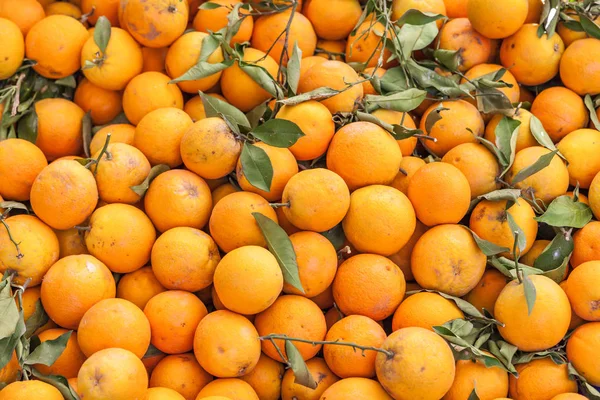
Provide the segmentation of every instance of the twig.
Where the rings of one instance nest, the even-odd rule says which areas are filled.
[[[9,239],[13,244],[15,247],[17,251],[17,258],[20,259],[24,257],[20,250],[19,245],[20,242],[18,243],[15,241],[11,233],[10,229],[8,225],[3,218],[2,219],[1,217],[0,222],[6,228]]]
[[[277,208],[284,207],[290,207],[290,202],[285,202],[287,203],[269,203],[270,206],[275,209]]]
[[[15,116],[16,115],[18,110],[18,106],[20,105],[20,90],[22,82],[26,75],[27,74],[24,73],[20,74],[15,86],[15,96],[12,107],[11,112],[11,116]]]
[[[390,359],[394,357],[394,352],[384,349],[378,347],[370,346],[364,346],[356,344],[357,343],[338,341],[313,341],[305,339],[290,337],[286,335],[276,334],[271,334],[259,337],[262,340],[270,340],[273,344],[273,340],[282,340],[295,342],[308,343],[314,346],[321,345],[337,345],[351,347],[356,350],[361,350],[364,355],[364,351],[374,351],[379,352],[386,355]]]

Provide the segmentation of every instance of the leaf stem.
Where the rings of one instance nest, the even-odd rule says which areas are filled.
[[[287,203],[269,203],[269,204],[271,207],[277,209],[275,208],[286,207],[290,207],[290,202],[285,202]]]
[[[523,277],[522,272],[520,268],[518,260],[519,258],[517,255],[517,250],[518,244],[519,234],[518,230],[513,232],[514,237],[514,241],[512,253],[513,253],[517,279],[518,279],[519,283],[523,284]]]
[[[96,165],[96,167],[94,171],[94,174],[96,174],[98,170],[98,168],[100,161],[104,155],[106,152],[107,154],[107,148],[109,144],[111,137],[111,133],[108,133],[103,147],[97,158],[94,163],[90,163]]]
[[[15,240],[12,235],[10,229],[8,225],[5,221],[4,218],[0,218],[0,222],[6,228],[9,239],[13,244],[15,247],[17,251],[17,258],[20,259],[24,257],[24,256],[21,252],[19,247],[19,243],[15,241]]]
[[[272,342],[272,344],[274,340],[282,340],[295,342],[308,343],[314,346],[321,345],[337,345],[351,347],[355,350],[360,349],[363,353],[368,350],[379,352],[386,355],[390,359],[394,357],[394,352],[384,349],[378,347],[370,346],[363,346],[352,342],[334,341],[313,341],[305,339],[290,337],[286,335],[280,334],[270,334],[265,336],[261,336],[259,340],[268,340]]]

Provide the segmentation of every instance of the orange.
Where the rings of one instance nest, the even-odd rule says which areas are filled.
[[[326,363],[336,375],[342,378],[355,377],[361,377],[370,378],[375,376],[375,365],[376,351],[371,351],[359,352],[350,347],[331,344],[323,346],[323,352]],[[342,341],[355,343],[363,346],[380,347],[386,338],[386,334],[382,327],[375,321],[367,317],[359,315],[350,315],[335,323],[328,331],[325,340],[328,341]]]
[[[403,156],[400,166],[400,170],[390,185],[391,186],[399,190],[406,195],[408,194],[408,187],[411,180],[417,170],[426,164],[424,160],[420,158],[411,156]]]
[[[152,334],[151,337],[151,342],[156,348],[164,353],[171,354],[177,354],[191,351],[193,347],[194,337],[195,330],[199,323],[208,313],[205,305],[193,294],[188,292],[176,290],[169,290],[158,294],[149,300],[144,309],[144,313],[149,320]]]
[[[520,96],[520,90],[517,81],[510,71],[506,71],[500,80],[510,85],[510,87],[504,87],[498,88],[499,91],[505,94],[512,104],[519,102]],[[473,80],[482,76],[494,73],[503,68],[501,65],[493,64],[478,64],[470,69],[465,73],[465,77],[470,80]],[[467,82],[466,79],[462,78],[461,83]],[[468,99],[474,104],[476,104],[475,100]],[[516,1],[527,1],[525,0],[513,0]],[[477,2],[482,0],[473,0]]]
[[[496,366],[488,368],[482,361],[477,360],[458,360],[456,363],[456,373],[454,381],[449,391],[444,395],[443,400],[455,400],[467,398],[475,390],[480,399],[494,399],[508,394],[509,386],[509,378],[507,372],[501,368]]]
[[[183,109],[189,116],[193,122],[203,119],[207,118],[202,98],[198,95],[191,98],[186,102]],[[206,93],[206,95],[216,98],[225,102],[228,102],[222,95],[214,93]]]
[[[315,51],[318,57],[322,57],[326,59],[344,61],[345,55],[345,50],[347,44],[345,40],[328,40],[318,39],[317,44]]]
[[[491,39],[500,39],[508,37],[518,31],[525,21],[527,17],[529,7],[528,0],[510,0],[501,2],[497,2],[493,0],[470,0],[467,7],[468,17],[474,28],[483,35]]]
[[[164,73],[166,68],[165,63],[167,53],[169,48],[167,47],[158,48],[146,47],[142,47],[143,63],[143,67],[142,72],[147,72],[152,71]]]
[[[450,18],[458,19],[459,18],[467,18],[468,14],[467,10],[468,0],[444,0],[446,11],[446,15]]]
[[[514,245],[514,236],[508,222],[507,213],[510,214],[515,222],[521,229],[525,235],[526,245],[521,253],[525,254],[532,248],[538,231],[538,223],[533,219],[535,215],[534,211],[528,203],[522,198],[518,198],[514,205],[506,209],[507,204],[506,200],[497,201],[483,200],[474,208],[469,221],[469,227],[481,238],[500,246],[508,248],[510,251],[502,255],[512,258],[512,252]]]
[[[333,307],[334,301],[332,288],[331,284],[326,290],[316,296],[309,298],[323,310],[329,309],[329,308]]]
[[[567,341],[567,357],[577,371],[586,379],[588,383],[595,386],[600,385],[600,370],[598,354],[598,344],[600,340],[600,323],[595,322],[585,324],[576,329]]]
[[[516,152],[528,147],[538,146],[539,144],[531,132],[530,122],[532,115],[532,113],[522,108],[520,108],[511,118],[521,122],[518,128],[515,148]],[[495,114],[488,123],[485,130],[484,138],[493,143],[496,144],[496,135],[495,131],[498,125],[504,116],[501,114]],[[543,126],[546,126],[545,122]]]
[[[118,11],[118,17],[121,26],[129,31],[136,41],[145,46],[156,48],[164,47],[173,43],[176,39],[182,35],[186,28],[188,21],[189,10],[187,1],[155,0],[125,0],[120,2],[120,7]]]
[[[6,386],[0,393],[0,400],[27,400],[37,398],[48,400],[62,400],[64,399],[60,391],[51,385],[37,380],[31,380],[25,381],[14,382]]]
[[[392,12],[391,16],[393,20],[397,20],[401,18],[408,10],[413,9],[423,12],[429,12],[429,13],[446,15],[446,9],[445,4],[443,0],[428,0],[424,1],[418,0],[393,0],[391,8]],[[438,21],[438,29],[440,25]]]
[[[59,258],[71,255],[85,254],[89,254],[89,253],[85,245],[84,236],[83,232],[76,228],[72,228],[67,230],[54,230],[55,233],[59,242]]]
[[[309,19],[302,14],[297,12],[292,15],[290,9],[282,12],[259,17],[255,22],[251,40],[251,46],[259,50],[267,53],[281,65],[286,66],[291,55],[292,47],[288,48],[284,55],[284,44],[286,40],[291,44],[297,45],[302,52],[302,57],[313,56],[316,47],[317,37],[314,29]],[[288,36],[279,34],[285,30],[291,17]]]
[[[586,323],[588,323],[587,322],[576,314],[573,308],[573,306],[571,303],[571,319],[569,327],[569,330],[572,330]],[[564,279],[559,285],[565,292],[568,296],[567,290],[568,292],[568,279]]]
[[[414,247],[411,258],[411,268],[416,281],[425,289],[437,290],[458,297],[465,295],[475,287],[483,275],[486,266],[487,258],[480,249],[470,233],[460,225],[448,224],[433,227],[421,236]]]
[[[568,162],[567,169],[569,173],[569,182],[572,187],[578,184],[581,188],[586,189],[590,187],[592,181],[600,170],[600,161],[596,156],[600,150],[600,132],[594,129],[580,129],[572,132],[565,136],[559,143],[557,147]]]
[[[123,275],[119,281],[117,287],[116,296],[131,302],[143,310],[149,300],[156,295],[167,290],[158,280],[155,276],[151,267],[143,267],[133,272]]]
[[[27,34],[25,45],[26,57],[37,62],[32,68],[37,72],[48,79],[57,79],[64,78],[78,71],[80,67],[80,55],[83,47],[89,35],[84,26],[76,19],[63,15],[53,15],[45,18],[33,25]]]
[[[209,35],[203,32],[189,32],[178,39],[170,46],[165,59],[166,70],[169,76],[173,79],[180,77],[192,67],[196,65],[201,52],[203,42]],[[178,82],[177,84],[183,92],[196,94],[199,91],[206,91],[216,84],[221,76],[221,71],[201,79]],[[217,49],[210,54],[205,61],[212,64],[223,62],[223,56],[221,48],[217,46]]]
[[[29,200],[31,188],[36,177],[48,164],[44,155],[40,149],[30,142],[22,139],[12,138],[0,142],[0,194],[6,201],[10,200],[21,201]]]
[[[102,125],[107,124],[115,118],[122,110],[121,96],[118,92],[104,89],[91,83],[89,80],[84,78],[79,84],[75,92],[74,102],[81,107],[84,112],[90,112],[92,122],[96,125]]]
[[[225,378],[223,379],[216,379],[205,386],[200,392],[196,398],[196,400],[204,399],[211,400],[259,400],[258,396],[251,386],[243,380],[234,378]]]
[[[532,104],[531,113],[539,119],[549,135],[554,142],[558,142],[569,133],[587,126],[588,120],[588,112],[583,101],[578,94],[567,88],[563,87],[552,87],[542,91],[535,99]]]
[[[530,314],[525,298],[524,285],[515,280],[506,285],[497,299],[494,309],[495,318],[505,326],[497,327],[503,338],[523,351],[541,351],[554,346],[563,338],[568,329],[571,318],[571,308],[568,298],[560,286],[549,278],[539,275],[532,275],[528,277],[536,290],[536,297],[534,306]],[[539,330],[544,330],[544,335],[538,335]]]
[[[35,111],[37,115],[37,138],[35,143],[45,155],[49,161],[65,156],[81,154],[83,149],[82,130],[82,122],[85,112],[75,103],[62,98],[46,98],[35,103]]]
[[[381,120],[390,124],[397,124],[409,129],[416,129],[416,126],[411,116],[407,113],[402,113],[397,111],[382,109],[378,109],[371,113],[372,115]],[[414,151],[418,141],[416,137],[411,137],[406,139],[396,140],[399,146],[403,156],[410,156]]]
[[[369,79],[373,76],[380,78],[388,71],[384,68],[378,67],[370,67],[364,69],[361,74],[364,78]],[[370,81],[366,81],[362,83],[364,95],[377,95],[379,94],[373,86]],[[393,111],[391,110],[379,109],[374,112],[381,111]],[[407,115],[409,114],[404,114]]]
[[[348,259],[340,265],[333,283],[333,294],[336,303],[341,312],[346,315],[364,315],[376,321],[380,321],[392,315],[404,297],[406,283],[400,269],[387,258],[372,254],[359,254]]]
[[[298,88],[298,93],[304,93],[312,91],[322,87],[328,87],[335,90],[344,91],[321,101],[329,110],[333,114],[339,112],[352,112],[357,104],[363,97],[363,88],[361,84],[357,84],[361,79],[357,73],[348,65],[340,61],[331,60],[314,65],[305,72],[301,77]]]
[[[45,12],[47,16],[54,15],[65,15],[73,18],[77,20],[81,18],[82,14],[81,9],[77,5],[65,2],[57,2],[49,4],[45,7]]]
[[[389,256],[398,252],[410,239],[415,229],[416,219],[412,204],[406,195],[392,187],[379,185],[372,185],[364,187],[353,192],[350,198],[350,207],[343,221],[343,227],[346,237],[357,250],[364,253],[371,253]]]
[[[589,261],[581,264],[571,272],[568,278],[567,294],[574,311],[580,317],[588,321],[600,321],[600,295],[597,284],[600,274],[600,261]]]
[[[142,361],[134,354],[127,350],[116,348],[109,348],[97,352],[87,359],[79,371],[77,385],[82,398],[95,399],[109,398],[113,400],[145,400],[148,386],[148,377]]]
[[[407,282],[408,281],[415,280],[411,268],[411,255],[415,245],[420,237],[426,232],[429,228],[419,221],[416,221],[415,229],[412,235],[408,241],[399,251],[387,257],[398,266],[402,271]]]
[[[95,154],[102,149],[106,141],[107,134],[111,133],[110,143],[123,143],[133,145],[135,130],[135,126],[128,124],[112,124],[104,127],[95,133],[90,144],[90,154]]]
[[[16,381],[20,378],[21,368],[15,350],[12,354],[12,356],[5,366],[0,369],[0,381],[4,383],[8,384],[12,383]],[[0,392],[0,400],[3,394]]]
[[[194,338],[194,351],[196,358],[202,367],[210,374],[222,378],[232,378],[241,376],[253,370],[257,364],[261,353],[261,347],[257,332],[252,323],[242,316],[226,310],[220,310],[211,313],[202,320],[196,330]]]
[[[212,2],[221,6],[214,9],[199,9],[193,21],[193,26],[196,31],[207,33],[212,32],[216,32],[228,25],[228,19],[235,5],[242,3],[240,0],[215,0]],[[250,41],[254,25],[253,16],[246,16],[241,23],[237,32],[231,39],[230,43],[231,45]]]
[[[107,18],[112,26],[119,26],[118,12],[120,0],[81,0],[81,11],[85,14],[91,13],[93,9],[95,11],[88,17],[88,21],[92,24],[96,24],[99,17],[103,16]]]
[[[306,73],[312,66],[323,63],[328,59],[317,55],[315,56],[310,56],[302,58],[300,64],[301,64],[300,69],[300,79],[302,80]]]
[[[471,198],[473,199],[479,196],[493,191],[500,188],[496,180],[501,173],[497,158],[485,146],[475,143],[464,143],[455,147],[445,154],[442,161],[453,165],[459,169],[465,176],[468,180],[471,192]]]
[[[388,67],[387,60],[391,57],[391,52],[387,49],[383,48],[382,36],[385,34],[389,41],[392,38],[391,32],[385,32],[385,26],[380,22],[374,21],[372,17],[358,26],[354,34],[351,33],[348,37],[345,54],[347,62],[355,62],[368,67],[374,67],[382,63],[382,67]]]
[[[0,3],[0,18],[5,18],[10,20],[18,26],[24,38],[33,25],[39,21],[45,18],[46,14],[41,3],[35,0],[2,0]]]
[[[159,387],[151,388],[147,390],[147,396],[146,400],[186,400],[183,396],[176,391],[172,389]]]
[[[228,252],[240,247],[252,245],[266,247],[266,241],[252,213],[259,212],[277,223],[277,218],[276,213],[266,200],[257,194],[246,192],[238,192],[228,195],[216,204],[212,212],[209,223],[210,234],[219,246],[224,252]]]
[[[335,132],[335,125],[333,121],[331,112],[322,104],[314,100],[310,100],[299,104],[291,106],[285,104],[278,112],[275,117],[293,122],[301,129],[305,136],[299,138],[297,142],[289,148],[296,159],[300,161],[312,160],[320,157],[326,152]]]
[[[281,400],[294,400],[298,399],[311,400],[316,400],[320,399],[322,394],[333,384],[340,380],[330,369],[326,363],[322,358],[315,357],[307,361],[306,365],[315,382],[318,386],[314,389],[296,383],[293,371],[289,369],[286,371],[282,381],[281,396]]]
[[[550,80],[558,74],[560,60],[565,48],[564,44],[559,35],[552,35],[550,38],[546,33],[539,38],[537,34],[538,28],[538,24],[525,24],[515,33],[511,36],[503,40],[500,52],[500,58],[502,65],[510,70],[519,83],[529,86],[533,86],[542,84]]]
[[[339,321],[344,317],[342,313],[336,308],[332,306],[325,314],[326,323],[327,327],[327,331],[329,331],[333,325]]]
[[[574,248],[570,262],[571,266],[575,268],[581,264],[590,261],[600,260],[600,249],[597,240],[600,234],[600,222],[596,221],[591,221],[573,235]]]
[[[570,379],[567,368],[567,364],[555,364],[550,357],[533,360],[527,363],[517,365],[516,368],[519,375],[518,379],[511,375],[509,378],[509,393],[512,398],[517,399],[530,399],[535,400],[550,399],[556,395],[569,392],[573,393],[577,392],[577,384],[574,380]]]
[[[180,90],[177,85],[169,83],[170,77],[159,72],[144,72],[134,77],[127,85],[123,94],[123,108],[128,120],[134,125],[137,125],[145,115],[156,109],[166,107],[173,107],[183,109],[183,97]]]
[[[294,295],[285,295],[279,297],[270,307],[256,316],[254,324],[259,335],[278,334],[313,341],[320,341],[324,339],[326,334],[326,322],[323,313],[315,303],[303,297]],[[284,356],[286,355],[284,340],[274,340],[274,344],[268,340],[261,340],[262,352],[275,360],[281,361],[281,357],[274,347],[276,345]],[[305,361],[315,356],[321,350],[321,345],[313,345],[309,343],[294,342],[294,344]]]
[[[214,378],[209,374],[198,364],[193,353],[186,353],[184,354],[168,355],[158,363],[152,372],[149,383],[149,387],[163,387],[173,389],[183,396],[187,400],[195,400],[201,389]]]
[[[36,178],[31,188],[31,205],[36,215],[43,221],[55,229],[68,229],[84,222],[92,213],[98,201],[98,192],[93,174],[75,160],[58,160],[42,170]],[[76,185],[71,184],[76,181]]]
[[[41,300],[46,312],[52,320],[62,327],[69,329],[76,329],[85,312],[101,300],[115,297],[115,281],[109,269],[100,261],[89,255],[76,255],[63,258],[54,264],[46,274],[42,283],[41,292]]]
[[[275,209],[278,220],[278,222],[281,228],[289,235],[291,235],[297,232],[302,231],[293,225],[291,223],[287,218],[283,210],[286,207],[279,207]]]
[[[589,205],[589,200],[587,196],[583,194],[579,193],[577,197],[578,201],[583,203]],[[574,191],[569,191],[565,194],[568,196],[572,199],[574,200],[575,199],[574,195]]]
[[[557,197],[565,194],[569,185],[569,174],[566,166],[562,159],[557,155],[555,155],[548,166],[525,179],[514,184],[515,187],[529,193],[530,198],[533,195],[537,198],[548,204]],[[541,157],[552,151],[540,146],[534,146],[522,150],[516,154],[513,165],[507,173],[505,178],[508,183],[512,183],[514,176],[524,169],[532,165]]]
[[[265,400],[279,400],[281,392],[282,382],[285,370],[283,364],[280,363],[261,353],[258,363],[253,370],[247,373],[240,378],[252,386],[259,398]]]
[[[339,40],[346,39],[354,28],[358,21],[362,13],[361,6],[358,0],[336,0],[332,1],[324,0],[308,0],[303,7],[302,12],[312,24],[316,33],[319,38],[329,40]]]
[[[592,38],[585,38],[572,43],[564,53],[560,63],[560,76],[562,81],[565,86],[582,96],[588,94],[594,96],[600,93],[600,62],[600,40]]]
[[[359,400],[393,400],[377,381],[370,379],[357,377],[343,379],[330,386],[322,395],[320,400],[344,400],[348,399]]]
[[[23,61],[25,53],[25,44],[23,35],[18,25],[8,19],[0,18],[0,32],[5,40],[0,55],[3,61],[0,67],[0,79],[6,79],[12,76],[20,67]]]
[[[487,269],[481,279],[478,283],[476,287],[471,290],[464,298],[466,300],[477,308],[482,313],[484,309],[490,313],[493,313],[494,307],[497,299],[501,292],[507,284],[507,277],[495,269]],[[519,262],[524,262],[522,257]]]
[[[396,331],[403,328],[412,327],[419,327],[432,330],[434,326],[440,326],[454,319],[464,319],[464,314],[456,305],[453,301],[446,299],[437,293],[423,292],[412,294],[402,302],[395,312],[392,321],[392,330]]]
[[[52,365],[48,366],[41,364],[35,364],[35,368],[41,373],[45,375],[60,375],[66,378],[75,378],[80,368],[86,359],[86,355],[82,351],[78,343],[78,332],[72,332],[67,342],[64,350]],[[40,333],[38,337],[42,343],[47,341],[56,339],[69,331],[65,329],[50,329]]]
[[[527,23],[539,23],[543,7],[543,3],[542,0],[528,0],[528,12],[527,17],[525,21]]]
[[[455,363],[451,348],[440,336],[426,329],[415,327],[399,329],[390,335],[380,347],[392,353],[392,357],[378,352],[376,359],[376,368],[378,380],[387,391],[397,399],[439,399],[451,388],[455,374]]]
[[[576,31],[572,30],[565,25],[563,21],[559,21],[556,31],[561,37],[566,47],[567,47],[572,43],[577,40],[584,39],[589,37],[585,31]],[[579,16],[569,11],[565,11],[567,15],[577,21],[581,20]],[[600,21],[597,16],[594,21],[597,25]]]
[[[441,49],[459,52],[459,59],[458,70],[464,72],[476,65],[484,63],[488,61],[492,53],[492,45],[491,40],[482,35],[473,29],[470,21],[466,18],[457,18],[449,21],[441,28],[439,39],[439,48]],[[447,4],[452,2],[447,0]]]
[[[551,399],[552,400],[583,400],[587,398],[583,396],[576,393],[564,393],[556,396]]]
[[[589,204],[591,208],[596,219],[600,219],[600,173],[598,173],[591,183],[588,193],[589,199]]]
[[[235,169],[236,164],[241,152],[241,144],[223,119],[216,117],[201,119],[188,128],[181,139],[180,149],[183,162],[188,169],[206,179],[217,179],[229,174]]]
[[[426,225],[431,226],[448,223],[458,223],[467,213],[471,197],[469,182],[461,171],[454,166],[447,163],[435,162],[419,168],[414,174],[408,186],[408,197],[412,203],[418,219]],[[435,189],[435,196],[432,196],[433,192]]]

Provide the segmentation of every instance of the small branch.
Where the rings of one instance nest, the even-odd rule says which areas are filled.
[[[23,73],[21,74],[20,74],[15,86],[15,96],[12,107],[11,112],[11,116],[15,116],[16,115],[18,110],[18,106],[20,105],[20,90],[22,82],[27,74]]]
[[[259,337],[262,340],[268,340],[272,342],[275,340],[282,340],[312,344],[313,346],[322,345],[337,345],[351,347],[355,350],[360,350],[364,353],[366,351],[374,351],[379,352],[386,355],[390,359],[394,357],[394,352],[377,347],[369,346],[362,346],[355,343],[350,342],[336,341],[312,341],[304,339],[298,338],[289,337],[285,335],[277,334],[271,334]]]
[[[291,368],[291,364],[283,354],[281,350],[277,344],[276,344],[274,339],[272,338],[267,339],[272,343],[278,353],[281,358],[281,360],[285,363],[288,368]]]
[[[111,133],[108,133],[103,147],[97,158],[94,163],[91,163],[87,165],[94,164],[96,165],[95,171],[94,169],[94,174],[96,174],[98,170],[98,168],[100,161],[104,155],[107,151],[107,148],[109,144],[111,137]]]
[[[10,229],[8,225],[3,218],[1,220],[0,218],[0,222],[6,228],[9,239],[13,244],[15,247],[17,251],[17,258],[20,259],[24,257],[24,256],[21,252],[19,247],[19,243],[15,241],[11,233]]]
[[[290,207],[290,202],[285,202],[287,203],[269,203],[270,206],[275,209],[277,208],[284,207]]]
[[[79,231],[90,231],[91,229],[91,227],[89,226],[81,226],[77,225],[73,227],[75,228],[75,229]]]
[[[522,272],[519,265],[517,253],[517,249],[519,236],[519,232],[518,231],[514,231],[513,233],[514,235],[513,254],[516,272],[516,275],[519,282],[521,284],[523,283],[523,279]]]
[[[437,143],[437,138],[428,135],[420,134],[416,134],[412,136],[418,138],[432,141],[435,143]]]

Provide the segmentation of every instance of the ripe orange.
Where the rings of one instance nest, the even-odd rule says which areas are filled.
[[[489,61],[492,54],[492,41],[473,29],[470,21],[466,18],[461,17],[450,20],[441,28],[439,39],[439,45],[440,49],[455,51],[459,51],[459,63],[458,70],[464,72],[476,65]],[[455,1],[446,1],[447,6]]]
[[[152,372],[149,383],[149,387],[163,387],[173,389],[183,396],[187,400],[195,400],[197,395],[204,386],[214,379],[202,368],[197,361],[193,353],[186,353],[184,354],[168,355],[158,363]]]
[[[109,143],[123,143],[133,145],[135,130],[135,126],[128,124],[114,124],[106,126],[95,133],[90,144],[90,154],[95,154],[102,149],[106,141],[107,134],[111,133],[111,138]]]
[[[14,382],[6,386],[0,393],[0,400],[28,400],[36,398],[47,400],[62,400],[64,399],[60,391],[50,384],[35,380],[31,380],[25,381]]]
[[[80,368],[86,359],[86,355],[82,351],[78,342],[79,336],[79,332],[72,332],[64,350],[62,353],[50,367],[42,364],[35,364],[35,368],[44,375],[60,375],[66,378],[75,378]],[[42,343],[50,340],[54,340],[69,331],[65,329],[50,329],[42,332],[37,336]]]
[[[39,21],[45,18],[46,15],[42,4],[36,0],[2,0],[0,3],[0,18],[9,19],[17,25],[21,31],[24,38],[33,25]]]
[[[235,378],[225,378],[221,379],[216,379],[205,386],[200,392],[196,398],[196,400],[204,399],[207,400],[225,400],[229,399],[244,400],[259,400],[258,396],[251,386],[243,380]]]
[[[80,0],[81,11],[85,14],[91,13],[92,9],[95,11],[87,18],[90,23],[95,25],[99,17],[102,16],[106,17],[108,19],[112,26],[119,26],[118,12],[119,6],[119,0]]]
[[[600,260],[600,249],[598,247],[596,238],[600,235],[600,222],[596,221],[591,221],[573,235],[574,248],[570,262],[571,266],[575,268],[581,264],[590,261]]]
[[[360,400],[393,400],[389,395],[377,381],[370,379],[357,377],[343,379],[330,386],[322,395],[320,400],[343,400],[347,399]]]
[[[509,394],[512,398],[519,399],[550,399],[556,395],[569,392],[573,393],[577,392],[577,384],[574,380],[570,379],[567,368],[567,364],[555,364],[551,358],[542,358],[533,360],[527,363],[517,365],[516,368],[519,375],[518,379],[511,375],[509,378]]]
[[[507,96],[511,103],[515,103],[519,102],[520,96],[520,91],[519,86],[515,78],[510,71],[506,71],[500,80],[510,85],[510,87],[506,87],[498,88],[498,90]],[[470,80],[472,80],[488,74],[494,73],[503,68],[501,65],[493,64],[478,64],[470,69],[465,73],[465,77]],[[469,99],[472,104],[477,104],[474,100]],[[466,79],[462,78],[461,83],[467,82]],[[514,0],[518,2],[523,0]],[[473,0],[478,1],[480,0]]]
[[[408,195],[408,188],[410,181],[414,175],[417,170],[426,164],[421,158],[410,156],[403,156],[400,166],[400,170],[390,185],[391,186],[399,190],[406,195]]]
[[[454,381],[449,391],[444,395],[443,400],[455,400],[467,398],[475,390],[480,399],[485,398],[494,399],[508,395],[509,385],[509,378],[507,372],[498,366],[488,367],[481,361],[477,360],[458,360],[456,363],[456,373]]]
[[[395,263],[402,271],[407,282],[414,280],[414,277],[411,268],[411,255],[413,251],[415,245],[418,240],[429,228],[419,221],[417,220],[414,232],[406,244],[396,253],[388,257],[391,261]]]
[[[85,78],[79,84],[75,91],[74,102],[81,107],[84,112],[90,112],[92,121],[96,125],[103,125],[108,123],[114,119],[122,110],[121,96],[118,92],[104,89],[95,85]]]
[[[12,356],[8,362],[4,367],[0,369],[0,381],[7,384],[13,383],[19,379],[21,372],[21,368],[17,357],[16,352],[13,352]],[[0,392],[0,399],[2,398],[3,394]]]
[[[512,118],[521,122],[518,128],[515,148],[517,152],[525,148],[539,145],[537,141],[531,132],[530,121],[533,113],[521,108],[512,117]],[[496,136],[495,131],[498,125],[504,116],[501,114],[495,114],[488,123],[485,130],[484,138],[493,143],[496,143]],[[543,126],[548,126],[544,122]],[[540,116],[536,115],[536,117],[541,118]],[[541,94],[536,99],[540,98]]]
[[[571,272],[568,278],[567,291],[566,291],[573,309],[578,316],[588,321],[600,321],[600,296],[597,284],[600,274],[600,261],[589,261],[581,264]]]
[[[594,129],[579,129],[570,133],[563,138],[558,145],[558,148],[568,162],[567,169],[569,173],[569,184],[575,187],[578,183],[581,188],[586,189],[590,187],[592,181],[600,170],[600,160],[595,156],[600,150],[600,132]]]
[[[600,323],[595,322],[591,323],[587,323],[577,328],[569,338],[567,342],[567,357],[577,371],[591,384],[596,386],[600,384],[600,371],[598,353],[600,338]]]
[[[558,86],[549,88],[542,91],[535,99],[532,104],[531,113],[537,117],[540,121],[553,141],[558,142],[569,133],[582,128],[586,127],[589,119],[587,110],[583,101],[578,94],[567,88]]]
[[[285,370],[283,364],[280,363],[261,353],[259,360],[255,368],[239,378],[243,380],[252,386],[259,398],[265,400],[279,400],[281,395],[282,383]]]
[[[495,269],[489,269],[485,271],[483,276],[475,288],[472,289],[464,298],[482,312],[484,309],[490,313],[493,313],[496,301],[501,292],[507,284],[507,277]],[[519,260],[523,262],[524,257]]]
[[[493,191],[500,188],[496,180],[501,173],[497,158],[484,146],[476,143],[464,143],[455,147],[445,154],[441,161],[454,165],[466,176],[471,190],[471,198],[473,199],[479,196]]]
[[[215,0],[212,2],[221,6],[221,7],[213,9],[199,9],[193,20],[193,26],[195,30],[206,33],[219,31],[221,29],[226,27],[228,23],[228,18],[231,13],[232,8],[237,4],[242,3],[241,0]],[[230,43],[231,45],[250,41],[254,26],[253,16],[246,16],[241,23],[237,32],[232,38]],[[242,15],[245,10],[241,10]]]
[[[416,126],[410,114],[391,110],[381,109],[377,109],[371,114],[381,120],[390,124],[397,124],[409,129],[416,129]],[[410,137],[406,139],[396,140],[399,146],[403,156],[410,156],[414,151],[416,147],[418,139],[415,137]]]
[[[56,2],[47,5],[44,9],[47,16],[54,15],[65,15],[73,18],[77,20],[81,19],[82,13],[81,9],[77,5],[66,2]]]
[[[158,387],[148,389],[146,400],[186,400],[183,396],[173,389]]]
[[[0,79],[6,79],[12,76],[20,67],[23,61],[25,53],[25,44],[23,35],[18,25],[6,18],[0,18],[0,32],[5,40],[0,55],[3,61],[0,67]]]
[[[403,328],[412,327],[419,327],[432,330],[434,326],[440,326],[451,320],[458,319],[464,319],[464,314],[456,305],[453,301],[446,299],[437,293],[423,292],[412,294],[402,302],[395,312],[392,321],[392,330],[396,331]]]
[[[297,399],[316,400],[320,399],[322,394],[333,384],[340,380],[330,369],[326,363],[322,358],[315,357],[306,362],[308,370],[317,385],[315,389],[308,388],[295,382],[294,372],[290,369],[287,370],[283,378],[281,392],[281,400],[293,400]]]
[[[428,0],[424,1],[418,0],[394,0],[392,3],[392,20],[397,20],[401,18],[409,9],[414,9],[418,10],[422,12],[429,12],[429,13],[446,15],[446,9],[445,4],[443,0]],[[440,24],[438,21],[438,28]]]
[[[384,49],[381,37],[384,35],[390,40],[392,36],[390,32],[385,32],[385,27],[381,22],[373,21],[373,18],[369,18],[356,28],[355,34],[349,34],[345,52],[347,61],[359,63],[368,67],[373,67],[380,65],[386,68],[389,66],[387,61],[390,57],[391,53],[388,49]]]
[[[22,139],[12,138],[0,142],[0,194],[6,201],[10,200],[21,201],[29,200],[32,185],[37,176],[48,164],[44,155],[40,149],[30,142]]]
[[[147,72],[152,71],[164,73],[166,69],[165,62],[167,53],[169,48],[168,47],[156,48],[146,47],[142,47],[143,63],[143,67],[142,72]]]
[[[500,39],[505,38],[515,33],[523,24],[527,18],[529,6],[528,0],[510,0],[501,2],[497,2],[493,0],[470,0],[467,7],[468,17],[474,28],[483,35],[491,39]]]
[[[446,15],[451,18],[455,19],[462,18],[467,18],[468,14],[467,10],[468,0],[444,0],[445,5],[446,9]]]
[[[346,39],[357,23],[362,13],[361,6],[358,0],[347,1],[343,0],[330,1],[326,0],[310,0],[305,3],[303,7],[302,12],[309,20],[312,24],[316,33],[319,38],[329,40],[339,40]]]
[[[364,69],[361,74],[364,78],[370,79],[372,75],[380,78],[388,71],[384,68],[378,67],[380,68],[374,67],[370,67]],[[362,83],[364,95],[375,95],[379,94],[373,86],[370,81],[366,81]],[[384,111],[391,111],[393,110],[377,109],[373,114],[377,112]],[[408,114],[405,115],[408,116]]]
[[[151,267],[143,267],[133,272],[123,275],[119,281],[117,287],[116,296],[131,302],[143,310],[148,301],[154,296],[167,290],[158,280],[155,276]]]
[[[589,199],[589,204],[592,210],[594,215],[597,219],[600,218],[600,173],[598,173],[591,183],[588,193]]]
[[[35,111],[37,115],[37,138],[35,143],[45,155],[48,160],[51,161],[64,156],[71,156],[80,155],[83,149],[82,130],[82,122],[85,112],[75,103],[65,99],[59,98],[47,98],[39,101],[35,103]]]
[[[203,119],[207,118],[205,111],[204,105],[201,97],[198,95],[189,99],[185,104],[183,109],[189,116],[193,122]],[[225,102],[228,102],[222,95],[213,93],[206,93],[206,95],[216,98]]]
[[[600,94],[600,69],[596,61],[600,59],[600,40],[592,38],[578,40],[570,45],[564,53],[560,63],[560,76],[564,85],[575,92],[579,95],[584,95],[589,94],[593,96]]]
[[[128,30],[137,42],[145,46],[156,48],[164,47],[173,43],[176,39],[182,35],[186,28],[188,21],[189,8],[187,1],[156,0],[122,0],[118,12],[118,17],[121,27]]]

